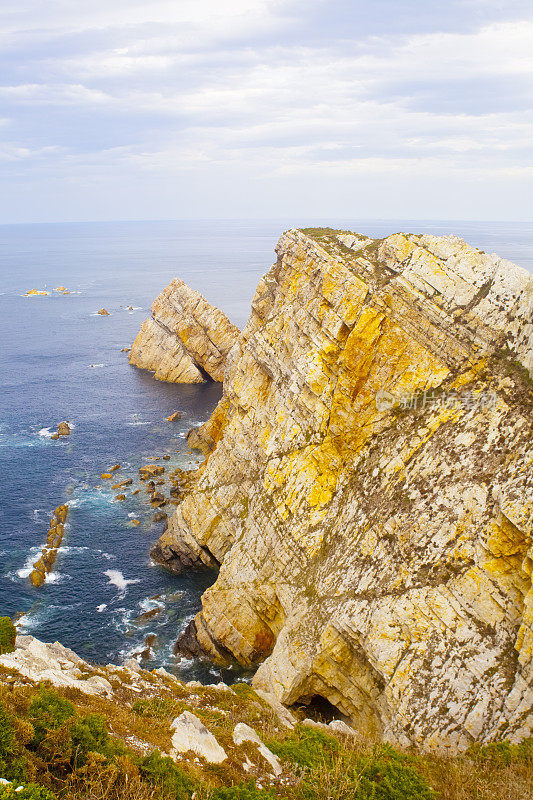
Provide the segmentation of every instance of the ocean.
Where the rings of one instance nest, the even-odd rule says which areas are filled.
[[[380,237],[400,230],[415,232],[456,233],[478,248],[504,256],[533,272],[533,223],[494,223],[399,220],[294,220],[272,221],[186,221],[43,224],[0,226],[1,411],[0,416],[0,615],[22,614],[18,629],[46,641],[59,640],[93,663],[120,663],[146,649],[146,637],[154,638],[143,665],[149,668],[164,666],[184,678],[209,682],[229,675],[206,663],[174,659],[173,645],[178,635],[200,607],[201,594],[216,577],[211,572],[174,576],[150,561],[149,551],[164,525],[152,521],[154,511],[146,505],[145,492],[114,503],[116,492],[99,475],[118,462],[117,481],[132,477],[136,483],[137,469],[151,458],[170,455],[165,468],[190,468],[201,459],[187,449],[185,436],[188,429],[206,420],[220,397],[221,385],[182,386],[155,381],[150,374],[130,366],[122,348],[130,346],[156,295],[177,275],[225,311],[240,328],[245,324],[257,282],[274,261],[274,247],[280,232],[291,226],[330,225]],[[40,590],[30,587],[28,573],[46,538],[51,512],[62,502],[70,505],[66,533],[54,569]],[[59,421],[70,420],[73,434],[57,441],[50,439]],[[52,291],[49,296],[23,297],[32,288]],[[178,423],[164,422],[174,410],[183,413]],[[52,290],[61,285],[72,292],[66,296]],[[111,316],[95,313],[104,306]]]

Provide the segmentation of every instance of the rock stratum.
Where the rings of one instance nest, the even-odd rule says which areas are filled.
[[[223,381],[226,358],[240,332],[219,309],[213,306],[200,294],[176,278],[157,297],[151,307],[152,316],[143,323],[130,351],[129,363],[137,367],[153,371],[157,380],[182,383],[200,383],[208,379]]]
[[[192,566],[220,566],[218,578],[202,597],[202,609],[182,638],[182,651],[257,667],[254,689],[289,706],[327,702],[359,731],[404,746],[448,752],[466,749],[473,741],[520,740],[533,730],[533,391],[533,282],[528,272],[503,259],[472,248],[459,238],[396,234],[381,240],[329,229],[288,230],[278,241],[277,262],[258,285],[249,321],[227,360],[223,397],[209,421],[195,434],[207,457],[153,552],[156,558],[177,571]]]

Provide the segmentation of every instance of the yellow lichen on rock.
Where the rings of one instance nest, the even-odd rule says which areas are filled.
[[[201,383],[208,377],[216,381],[222,381],[226,358],[238,335],[239,331],[219,309],[209,304],[204,297],[178,279],[174,279],[154,301],[151,308],[152,316],[143,323],[130,351],[129,363],[140,368],[152,370],[157,380],[181,383]]]
[[[287,704],[312,702],[317,695],[330,703],[359,729],[396,743],[449,752],[506,735],[514,741],[533,733],[533,452],[533,395],[523,373],[530,368],[530,275],[494,255],[484,255],[456,237],[398,234],[377,241],[347,231],[287,231],[277,244],[278,261],[258,285],[249,322],[237,340],[227,363],[223,397],[209,421],[188,437],[206,455],[153,554],[174,570],[222,565],[187,638],[220,664],[230,655],[245,666],[260,664],[253,684]]]

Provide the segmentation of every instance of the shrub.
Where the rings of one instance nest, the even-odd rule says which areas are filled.
[[[258,789],[252,781],[246,784],[242,783],[231,787],[223,787],[214,789],[211,796],[211,800],[266,800],[269,798],[274,798],[277,796],[271,791]]]
[[[5,759],[11,757],[13,753],[13,747],[15,740],[15,733],[13,721],[11,716],[4,707],[4,706],[0,704],[0,759]]]
[[[20,753],[22,749],[16,740],[15,720],[11,716],[4,707],[0,703],[0,776],[9,780],[20,781],[26,779],[27,775],[27,761],[24,757],[20,757]]]
[[[110,743],[110,738],[106,728],[105,720],[99,714],[90,714],[77,720],[72,726],[71,731],[72,750],[76,763],[84,763],[89,752],[99,753],[105,756],[110,755],[113,749]]]
[[[8,617],[0,617],[0,655],[6,654],[15,650],[16,630],[11,619]]]
[[[196,786],[191,779],[184,771],[180,769],[170,757],[162,757],[159,751],[155,751],[143,758],[140,764],[140,772],[142,776],[151,783],[155,784],[158,788],[170,794],[174,800],[189,800]]]
[[[279,757],[293,762],[302,769],[302,780],[297,791],[298,800],[318,800],[334,797],[338,800],[434,800],[435,795],[425,779],[415,770],[416,758],[400,753],[387,745],[376,747],[369,755],[361,756],[343,748],[338,740],[316,729],[301,727],[281,742],[269,744]]]
[[[33,783],[28,784],[18,791],[19,785],[15,781],[13,784],[5,785],[0,785],[0,800],[57,800],[56,795],[46,788],[42,786]]]
[[[418,773],[414,767],[415,760],[411,757],[396,751],[388,745],[383,745],[375,748],[372,754],[357,759],[356,766],[356,771],[360,777],[358,783],[357,789],[354,795],[354,800],[433,800],[435,794],[423,776]]]
[[[60,728],[66,721],[74,716],[74,707],[69,701],[59,696],[49,689],[42,688],[39,694],[32,702],[30,706],[30,720],[34,728],[34,736],[32,742],[33,746],[38,747],[49,733]]]
[[[291,761],[302,767],[312,768],[330,762],[333,756],[339,752],[340,748],[339,740],[326,734],[319,730],[303,726],[296,729],[295,732],[280,742],[270,742],[269,747],[282,759]]]
[[[514,744],[505,740],[484,745],[474,745],[468,750],[467,755],[479,762],[489,763],[496,766],[500,765],[507,766],[515,762],[530,763],[533,767],[533,738],[529,738],[518,744]]]

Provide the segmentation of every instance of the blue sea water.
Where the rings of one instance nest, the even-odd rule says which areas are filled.
[[[99,475],[117,462],[122,465],[116,479],[136,478],[138,468],[151,457],[169,454],[165,468],[193,466],[199,459],[186,448],[185,431],[207,419],[221,394],[220,385],[181,386],[156,382],[150,374],[131,367],[121,349],[131,344],[156,294],[177,275],[223,309],[239,327],[245,323],[257,281],[273,262],[275,242],[282,231],[290,226],[320,224],[357,230],[375,237],[398,231],[456,233],[481,249],[505,256],[533,272],[533,224],[358,220],[209,221],[133,222],[0,226],[1,411],[0,416],[0,614],[24,613],[19,628],[46,641],[57,639],[91,661],[118,663],[143,649],[146,635],[156,634],[151,658],[145,662],[150,668],[162,665],[188,678],[213,679],[220,670],[197,662],[176,662],[172,651],[176,637],[200,607],[201,592],[215,579],[212,573],[175,576],[150,562],[149,551],[163,526],[152,522],[153,510],[147,506],[145,492],[134,497],[128,489],[126,502],[112,502],[117,492]],[[63,545],[49,581],[37,591],[28,582],[29,569],[44,542],[52,509],[66,501],[70,510]],[[73,424],[72,436],[54,442],[49,436],[65,418]],[[23,298],[29,288],[52,290],[62,284],[73,293]],[[154,607],[161,611],[146,622],[136,622],[137,617]],[[164,418],[178,409],[183,415],[179,422],[168,424]],[[110,313],[109,318],[96,313],[103,305]],[[139,527],[132,526],[132,517],[142,521]]]

